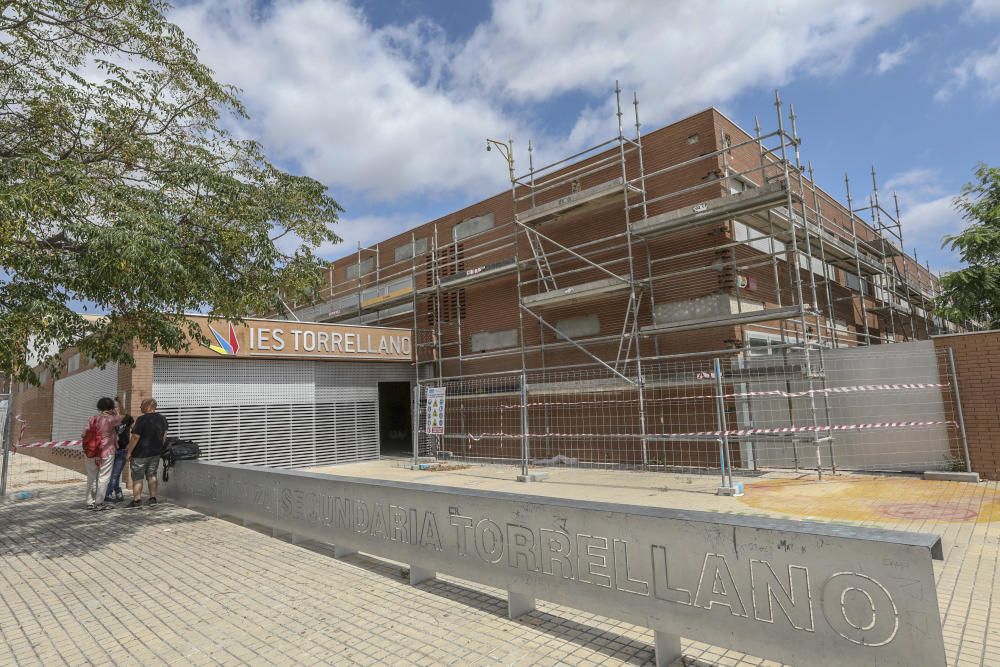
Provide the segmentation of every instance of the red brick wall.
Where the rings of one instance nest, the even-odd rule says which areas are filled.
[[[995,331],[937,336],[932,339],[938,350],[950,347],[953,351],[967,435],[972,468],[983,477],[989,479],[1000,479],[1000,329]]]

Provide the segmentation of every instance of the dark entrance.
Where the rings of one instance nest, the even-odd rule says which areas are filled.
[[[384,456],[408,454],[412,453],[412,422],[410,384],[406,382],[378,382],[379,412],[380,454]]]

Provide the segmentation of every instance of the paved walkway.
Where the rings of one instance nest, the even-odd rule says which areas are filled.
[[[320,545],[294,545],[237,525],[166,504],[151,508],[93,513],[81,509],[82,487],[45,486],[40,497],[0,505],[0,665],[152,664],[651,665],[651,631],[542,602],[538,610],[516,621],[507,620],[505,592],[447,578],[409,587],[401,566],[360,556],[337,561]],[[786,479],[752,481],[743,500],[715,498],[705,478],[561,469],[530,491],[568,497],[611,498],[621,501],[771,515],[789,515],[942,533],[947,559],[936,566],[949,665],[1000,665],[1000,599],[1000,489],[995,482],[976,485],[893,479],[850,478],[819,484]],[[415,473],[385,463],[338,467],[336,473],[478,487],[526,489],[509,480],[509,469],[476,469]],[[733,652],[684,641],[685,665],[756,665],[768,663]]]

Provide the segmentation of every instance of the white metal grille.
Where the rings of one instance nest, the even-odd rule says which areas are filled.
[[[80,437],[85,428],[87,420],[97,412],[96,407],[97,401],[103,397],[116,397],[118,381],[118,368],[116,364],[110,364],[104,368],[91,369],[56,381],[54,387],[52,436],[54,440],[75,439]]]
[[[263,360],[204,360],[159,358],[154,361],[154,394],[165,417],[170,421],[170,434],[198,442],[206,460],[287,468],[334,464],[378,458],[379,452],[378,407],[378,381],[412,381],[414,369],[408,364]]]

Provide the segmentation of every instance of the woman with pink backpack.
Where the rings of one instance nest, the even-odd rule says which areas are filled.
[[[108,507],[104,502],[114,463],[117,444],[117,428],[122,419],[112,398],[102,397],[97,403],[98,414],[91,417],[82,438],[87,480],[87,509],[102,510]]]

